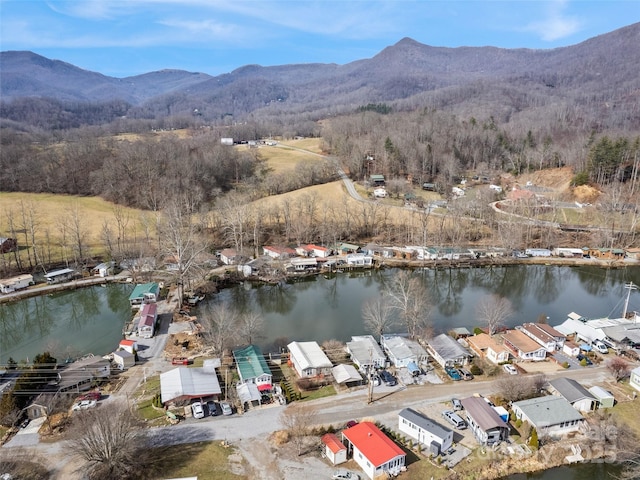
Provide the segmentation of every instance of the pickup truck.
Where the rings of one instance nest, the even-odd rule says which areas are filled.
[[[172,360],[172,365],[188,365],[191,363],[190,359],[189,359],[185,357],[173,357]]]

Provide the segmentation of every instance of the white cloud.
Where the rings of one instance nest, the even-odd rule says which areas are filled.
[[[542,40],[550,42],[571,36],[580,30],[582,26],[582,22],[574,16],[567,15],[565,11],[567,3],[565,0],[557,0],[550,3],[544,19],[531,22],[522,30],[533,32],[538,35]]]

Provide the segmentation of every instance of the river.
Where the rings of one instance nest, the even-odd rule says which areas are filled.
[[[624,284],[630,281],[640,285],[640,267],[609,270],[592,267],[534,266],[518,266],[416,271],[433,306],[431,318],[437,332],[460,326],[471,327],[475,325],[475,308],[479,300],[489,293],[497,293],[510,299],[516,312],[509,320],[510,326],[538,319],[540,315],[548,316],[551,325],[560,324],[572,310],[589,317],[620,316],[625,294]],[[198,309],[199,316],[222,302],[241,310],[253,309],[261,314],[264,320],[263,335],[254,341],[266,351],[277,351],[275,345],[294,340],[302,341],[349,340],[351,336],[367,333],[362,321],[361,310],[364,300],[379,295],[381,290],[399,270],[387,269],[311,277],[280,285],[254,285],[248,282],[207,298]],[[121,337],[122,325],[131,318],[128,298],[133,285],[121,284],[108,284],[35,297],[0,305],[0,363],[5,364],[10,356],[19,361],[48,350],[60,359],[90,353],[102,355],[113,351]],[[640,292],[631,294],[630,308],[640,310]]]
[[[640,285],[640,266],[609,270],[594,267],[530,266],[517,265],[502,267],[414,271],[423,283],[425,293],[432,305],[431,320],[436,332],[444,332],[454,327],[475,327],[476,305],[485,296],[493,293],[506,297],[512,302],[514,313],[507,322],[509,327],[526,322],[534,322],[542,316],[548,317],[548,324],[556,325],[566,320],[567,314],[573,311],[590,318],[621,315],[626,291],[623,286],[629,281]],[[362,304],[366,299],[379,295],[380,291],[399,270],[387,269],[309,277],[295,282],[278,285],[256,285],[249,283],[222,291],[219,295],[206,299],[198,309],[200,316],[221,303],[229,305],[240,311],[251,309],[261,313],[265,326],[262,337],[254,341],[269,352],[287,340],[322,342],[331,339],[346,341],[353,335],[368,333],[363,324],[361,313]],[[640,292],[631,293],[630,309],[640,310]]]
[[[619,465],[607,463],[590,463],[586,464],[581,464],[559,467],[540,472],[525,474],[517,474],[506,477],[502,480],[598,480],[615,479],[619,476],[621,469]]]
[[[17,361],[32,359],[36,354],[48,351],[60,361],[90,353],[101,355],[114,351],[122,337],[122,326],[132,315],[128,298],[134,286],[127,284],[109,284],[105,286],[95,286],[24,299],[16,302],[0,304],[0,361],[4,366],[10,357]]]

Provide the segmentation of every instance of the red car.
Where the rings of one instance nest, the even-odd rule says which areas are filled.
[[[175,365],[188,365],[190,364],[190,360],[188,358],[184,357],[173,357],[172,360],[172,364]]]
[[[80,396],[77,400],[78,402],[86,400],[93,400],[98,401],[100,400],[102,395],[99,391],[90,391]]]

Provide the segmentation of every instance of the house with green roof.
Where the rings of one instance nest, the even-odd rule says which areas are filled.
[[[130,304],[132,308],[140,308],[144,304],[154,303],[158,301],[160,288],[158,283],[152,282],[153,283],[137,284],[133,291],[129,297]]]
[[[272,386],[272,373],[260,348],[254,344],[249,346],[239,349],[233,351],[233,355],[240,378],[240,382],[244,384],[251,383],[256,385],[259,391],[271,390]]]

